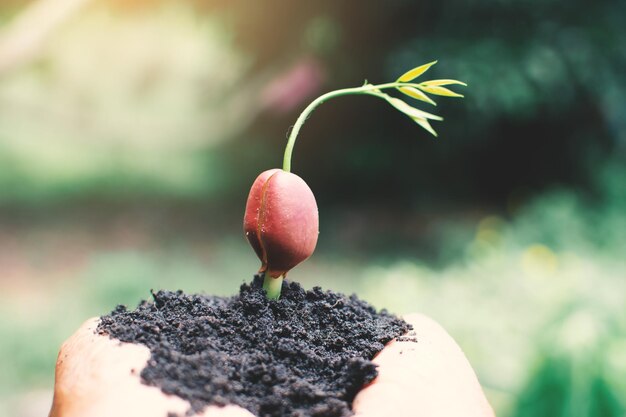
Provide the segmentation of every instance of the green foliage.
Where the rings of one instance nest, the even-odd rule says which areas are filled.
[[[106,7],[89,8],[52,35],[33,63],[0,75],[0,202],[17,202],[35,204],[71,198],[128,198],[134,194],[165,198],[184,198],[213,195],[224,185],[221,157],[216,148],[248,125],[244,116],[231,121],[233,113],[250,111],[248,102],[230,90],[240,83],[248,64],[248,56],[234,48],[222,23],[209,16],[198,17],[190,8],[170,3],[145,14],[111,14]]]
[[[543,348],[538,351],[538,365],[531,375],[526,385],[520,394],[513,417],[622,417],[626,411],[626,402],[622,395],[623,385],[622,380],[625,372],[626,352],[624,348],[624,335],[614,317],[593,317],[594,312],[582,309],[568,313],[547,329]],[[614,360],[619,348],[619,364]]]

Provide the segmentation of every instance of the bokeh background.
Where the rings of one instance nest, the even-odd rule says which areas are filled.
[[[499,417],[626,416],[626,1],[517,0],[260,1],[226,0],[2,0],[0,7],[0,409],[0,415],[25,417],[46,415],[50,403],[57,347],[88,317],[107,313],[119,303],[133,306],[154,287],[230,295],[258,269],[258,261],[241,235],[241,221],[248,189],[258,172],[280,165],[287,132],[309,100],[332,89],[389,81],[416,65],[439,59],[425,78],[458,78],[468,83],[463,100],[440,98],[435,112],[445,117],[436,140],[386,103],[371,97],[343,97],[320,106],[305,125],[295,150],[293,168],[315,191],[320,209],[321,233],[316,255],[289,275],[307,288],[317,285],[357,295],[394,313],[424,312],[443,324],[467,352]]]

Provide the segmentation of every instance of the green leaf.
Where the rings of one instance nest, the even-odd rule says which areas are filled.
[[[425,72],[432,66],[438,62],[436,60],[431,62],[417,67],[412,69],[400,76],[397,80],[399,82],[408,82],[414,80]]]
[[[421,85],[426,86],[439,86],[456,84],[464,86],[467,86],[467,84],[463,82],[457,80],[449,79],[441,79],[439,80],[431,80],[422,82]]]
[[[464,97],[463,95],[459,94],[448,89],[444,87],[438,86],[426,86],[420,85],[418,88],[425,92],[432,94],[441,96],[456,97]]]
[[[413,120],[419,125],[430,133],[434,136],[436,137],[438,136],[436,132],[432,127],[430,124],[427,119],[414,118]]]
[[[441,121],[443,118],[439,116],[420,110],[409,105],[405,102],[399,99],[392,97],[388,97],[387,100],[394,107],[408,116],[412,118],[428,119]]]
[[[416,123],[423,128],[436,137],[437,137],[437,133],[432,127],[427,119],[438,120],[443,120],[443,118],[420,110],[412,107],[403,101],[393,97],[388,96],[387,101],[394,107],[402,112],[409,117]]]
[[[398,87],[398,90],[408,96],[431,104],[436,106],[436,103],[426,95],[426,94],[419,90],[413,87]]]

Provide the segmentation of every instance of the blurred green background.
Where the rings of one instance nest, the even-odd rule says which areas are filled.
[[[439,99],[436,112],[447,120],[436,124],[437,140],[379,99],[347,96],[322,105],[305,125],[295,150],[293,169],[311,185],[320,206],[321,235],[315,255],[289,275],[309,288],[318,285],[353,294],[398,314],[419,310],[441,322],[461,345],[474,366],[499,417],[626,416],[626,21],[626,2],[618,0],[583,1],[555,0],[348,1],[136,0],[3,0],[0,4],[0,358],[0,415],[24,417],[45,415],[49,409],[57,347],[88,317],[109,312],[118,302],[132,306],[158,287],[230,295],[258,269],[258,261],[241,235],[241,221],[248,189],[258,172],[280,165],[287,131],[309,100],[332,89],[389,81],[416,65],[439,59],[426,78],[455,78],[468,82],[465,100]]]

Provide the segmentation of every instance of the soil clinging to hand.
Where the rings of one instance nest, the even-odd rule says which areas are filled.
[[[159,291],[153,294],[153,301],[142,301],[134,312],[120,305],[110,314],[102,317],[97,331],[125,342],[144,344],[151,350],[151,357],[140,375],[144,383],[159,387],[163,392],[181,397],[191,403],[191,413],[200,411],[208,405],[236,404],[261,417],[309,416],[314,417],[342,417],[352,415],[351,404],[357,392],[377,376],[376,366],[370,361],[390,340],[410,330],[410,325],[385,311],[379,312],[353,295],[349,297],[316,287],[306,292],[298,283],[284,282],[280,300],[268,300],[261,288],[262,280],[257,276],[251,284],[242,284],[239,295],[231,297],[220,297],[201,295],[187,295],[182,292]]]

